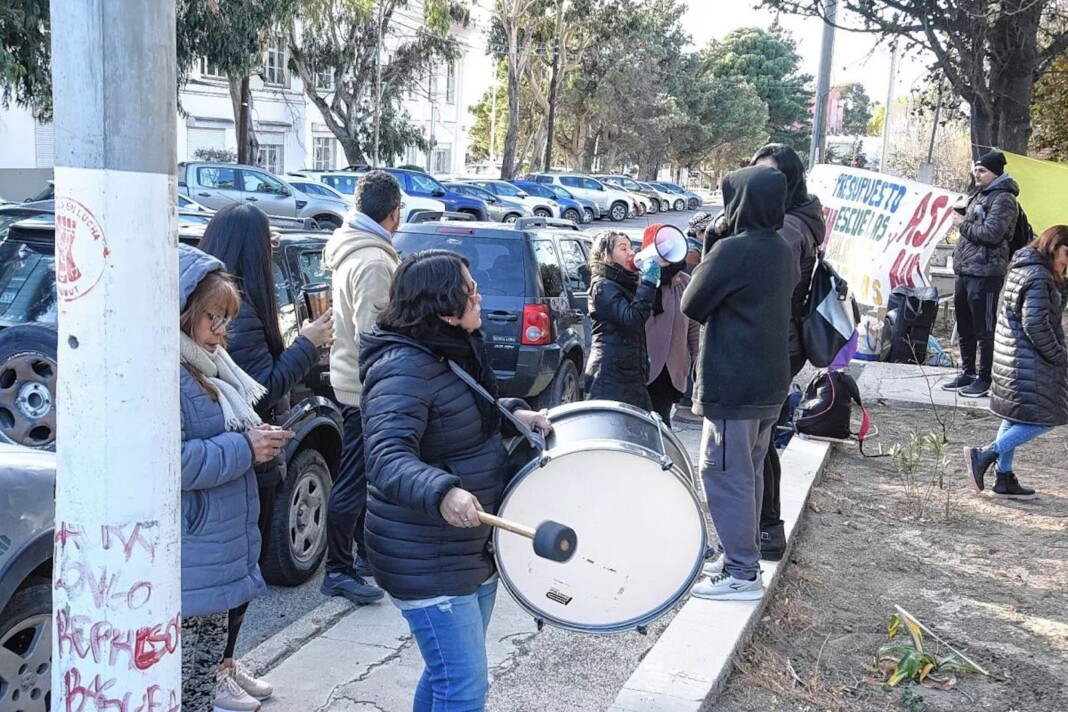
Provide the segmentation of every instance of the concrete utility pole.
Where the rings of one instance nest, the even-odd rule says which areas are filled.
[[[56,274],[59,309],[58,443],[54,548],[52,710],[178,710],[181,701],[180,464],[176,210],[176,102],[175,5],[173,0],[50,0],[56,149]]]
[[[884,122],[882,140],[882,154],[880,160],[880,172],[887,172],[889,160],[889,139],[893,113],[897,63],[898,58],[896,45],[891,47],[891,61],[887,94],[884,116]]]
[[[375,61],[375,88],[374,131],[373,169],[380,166],[380,132],[382,92],[381,69],[381,48],[384,30],[383,8],[380,3],[379,10],[377,39],[375,47],[376,54]]]
[[[809,159],[809,168],[815,166],[825,158],[828,106],[835,37],[837,9],[837,0],[825,0],[824,23],[822,37],[821,56],[814,110],[814,116]]]

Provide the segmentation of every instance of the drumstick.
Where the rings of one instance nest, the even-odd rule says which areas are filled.
[[[478,517],[482,523],[499,528],[532,540],[535,554],[540,557],[559,562],[566,562],[573,556],[577,546],[577,537],[574,530],[557,522],[549,521],[542,522],[536,529],[513,522],[482,511],[477,511]]]

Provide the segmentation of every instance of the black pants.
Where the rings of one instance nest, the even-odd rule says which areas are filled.
[[[358,554],[362,556],[364,551],[364,540],[363,527],[366,509],[367,489],[363,430],[360,408],[346,406],[342,408],[343,422],[343,439],[337,478],[332,488],[328,505],[326,573],[349,573],[353,565],[353,542],[355,538]]]
[[[223,658],[226,659],[233,658],[239,633],[243,624],[244,616],[249,604],[245,603],[228,611],[227,626],[227,638]]]
[[[646,387],[653,405],[652,410],[660,415],[664,422],[671,427],[671,414],[673,405],[677,403],[683,394],[674,387],[666,366],[655,380]]]
[[[764,483],[760,519],[760,526],[763,530],[782,523],[781,516],[780,484],[781,480],[781,464],[775,442],[778,433],[773,430],[764,463],[763,472],[763,479]],[[790,354],[791,379],[795,378],[804,366],[806,362],[805,356],[798,354]],[[787,401],[783,406],[783,411],[789,406],[789,395]]]
[[[957,276],[955,284],[954,304],[961,355],[963,373],[977,375],[982,381],[991,382],[997,300],[1004,283],[1004,277],[983,277]],[[976,360],[978,350],[978,369]]]

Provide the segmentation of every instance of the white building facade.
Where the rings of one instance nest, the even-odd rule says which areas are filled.
[[[268,45],[263,71],[250,82],[253,99],[253,122],[260,148],[259,164],[278,175],[294,171],[339,169],[348,165],[341,145],[327,127],[316,105],[306,96],[300,77],[288,69],[288,49],[282,36]],[[419,86],[403,93],[403,100],[412,124],[435,143],[429,154],[412,147],[394,162],[418,165],[436,174],[462,174],[472,119],[466,108],[478,101],[476,97],[464,96],[466,57],[483,41],[481,28],[473,26],[453,34],[460,56],[419,82]],[[196,160],[198,149],[236,151],[237,143],[233,106],[226,77],[203,61],[190,72],[189,81],[179,93],[180,110],[177,122],[177,161]],[[55,160],[52,124],[37,121],[29,110],[16,107],[0,111],[0,169],[51,169]],[[421,16],[421,3],[415,3],[395,19],[404,28],[399,34],[410,36],[416,16]],[[391,50],[388,39],[383,50],[384,61]]]

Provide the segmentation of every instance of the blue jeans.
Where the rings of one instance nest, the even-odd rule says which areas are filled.
[[[413,712],[476,712],[484,710],[488,687],[488,670],[485,637],[495,601],[497,581],[482,585],[474,594],[453,597],[446,601],[423,608],[401,610],[417,643],[425,663],[425,668],[416,689],[413,707]]]
[[[997,471],[1003,473],[1013,472],[1013,464],[1014,452],[1016,448],[1045,433],[1052,430],[1052,426],[1031,425],[1016,423],[1007,420],[1003,420],[996,439],[990,448],[998,454]]]

